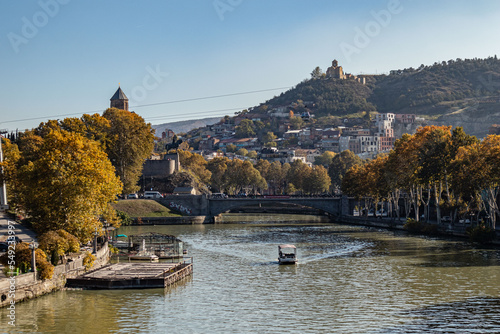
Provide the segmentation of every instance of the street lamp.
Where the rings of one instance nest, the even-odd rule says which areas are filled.
[[[97,252],[97,235],[98,237],[97,227],[95,228],[94,237],[94,254],[98,253]]]
[[[29,249],[30,248],[32,252],[31,267],[32,267],[31,271],[35,273],[35,281],[36,279],[36,248],[38,248],[38,243],[35,242],[35,240],[32,240],[29,245]]]
[[[9,208],[7,200],[6,185],[5,180],[0,187],[0,210],[5,210]],[[7,133],[7,129],[0,129],[0,163],[3,162],[3,158],[2,141],[3,134]],[[3,171],[3,166],[2,168],[0,171]]]

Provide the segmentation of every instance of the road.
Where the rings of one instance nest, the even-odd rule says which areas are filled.
[[[6,242],[8,235],[8,230],[9,220],[11,225],[15,226],[14,233],[13,235],[17,236],[24,242],[29,242],[36,239],[36,234],[32,231],[20,224],[10,219],[6,213],[0,211],[0,242]]]

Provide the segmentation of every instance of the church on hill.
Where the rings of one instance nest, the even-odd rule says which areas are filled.
[[[120,85],[119,87],[110,100],[110,108],[115,108],[124,110],[128,111],[129,107],[129,101],[127,97],[121,89]]]

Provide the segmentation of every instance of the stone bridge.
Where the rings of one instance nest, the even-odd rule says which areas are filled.
[[[243,198],[210,198],[205,195],[171,195],[157,201],[163,205],[181,212],[186,215],[195,216],[206,216],[210,221],[214,217],[230,210],[266,203],[284,203],[300,205],[320,210],[334,216],[340,216],[348,213],[352,205],[350,200],[345,197],[300,197],[278,196],[266,196],[254,198],[247,197]]]

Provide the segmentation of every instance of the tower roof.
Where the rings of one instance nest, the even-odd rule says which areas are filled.
[[[110,100],[112,101],[115,100],[128,100],[128,99],[124,93],[121,89],[121,87],[119,87]]]

